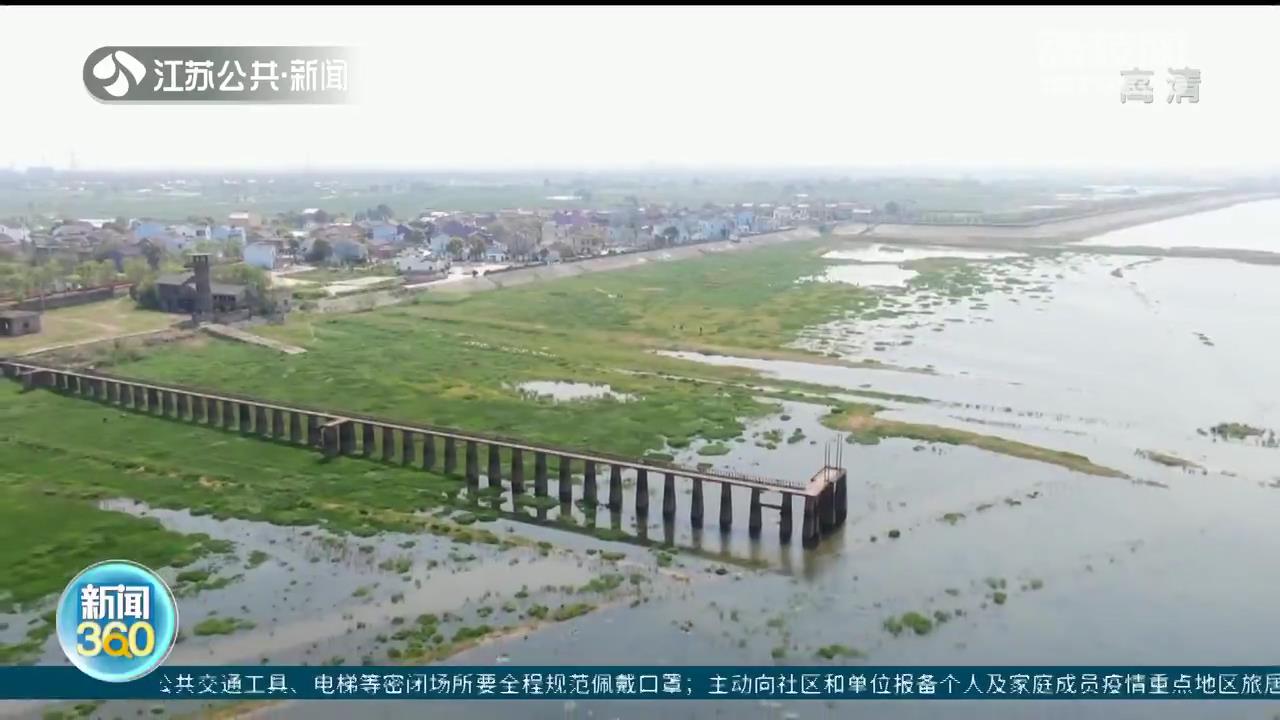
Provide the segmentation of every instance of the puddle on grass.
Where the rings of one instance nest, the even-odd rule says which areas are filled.
[[[837,282],[866,287],[905,287],[909,280],[918,275],[917,271],[886,264],[843,264],[829,266],[823,274],[802,278],[796,282]]]
[[[614,391],[609,385],[560,381],[529,381],[516,386],[521,393],[540,398],[547,398],[559,402],[567,402],[603,399],[607,398],[623,402],[631,400],[635,396]]]

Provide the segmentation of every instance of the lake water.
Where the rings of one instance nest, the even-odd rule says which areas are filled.
[[[1237,205],[1217,210],[1123,229],[1097,236],[1083,241],[1084,245],[1134,246],[1168,248],[1179,247],[1231,248],[1269,251],[1280,253],[1280,227],[1276,224],[1280,215],[1280,200],[1266,200]]]

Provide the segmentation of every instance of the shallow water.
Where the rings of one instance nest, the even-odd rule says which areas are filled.
[[[1163,248],[1186,247],[1234,248],[1280,252],[1280,200],[1264,200],[1118,230],[1087,239],[1081,243],[1085,245],[1158,247]]]
[[[994,259],[1023,256],[1023,253],[999,251],[975,250],[938,246],[932,247],[903,247],[873,243],[859,247],[830,251],[821,256],[826,259],[897,263],[933,258],[980,259]]]
[[[567,402],[584,400],[608,398],[623,401],[634,399],[631,395],[614,391],[609,385],[560,381],[528,381],[516,386],[520,391],[541,397],[546,397],[554,400]]]
[[[888,264],[843,264],[830,266],[823,274],[801,279],[800,282],[812,281],[827,282],[840,282],[862,287],[905,287],[909,280],[918,275],[917,271]]]

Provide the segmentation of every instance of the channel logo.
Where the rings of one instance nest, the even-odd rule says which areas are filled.
[[[64,590],[56,609],[56,630],[61,648],[72,664],[91,677],[105,682],[128,682],[146,676],[164,661],[175,644],[178,631],[178,612],[173,594],[163,579],[149,568],[127,560],[112,560],[90,566],[75,577]]]
[[[146,74],[146,68],[144,64],[128,52],[121,50],[110,51],[92,65],[91,74],[94,79],[101,81],[101,89],[113,97],[118,98],[124,97],[128,92],[141,83],[142,79]]]

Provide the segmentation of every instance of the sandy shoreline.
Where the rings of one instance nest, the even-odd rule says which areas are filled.
[[[835,234],[844,236],[860,234],[869,239],[899,243],[925,243],[945,245],[982,245],[990,247],[1025,247],[1029,241],[1043,245],[1070,243],[1115,230],[1185,215],[1219,209],[1242,203],[1277,197],[1275,193],[1234,193],[1225,195],[1204,196],[1172,203],[1079,217],[1026,226],[880,224],[865,232],[865,226],[854,224],[837,226]]]

